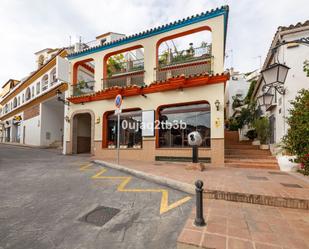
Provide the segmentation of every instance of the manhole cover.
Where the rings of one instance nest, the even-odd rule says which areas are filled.
[[[285,187],[296,188],[301,188],[303,187],[297,184],[282,183],[279,183]]]
[[[269,179],[267,177],[253,176],[248,176],[246,177],[251,180],[255,180],[264,181]]]
[[[100,227],[107,223],[110,220],[117,214],[121,211],[119,209],[111,208],[112,207],[99,206],[87,214],[80,218],[80,221],[86,222],[92,224],[96,226],[100,226]]]
[[[279,172],[274,171],[270,171],[267,173],[275,175],[289,175],[285,172],[283,172],[277,171]]]

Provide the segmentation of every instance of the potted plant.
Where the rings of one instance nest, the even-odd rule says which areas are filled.
[[[140,149],[141,148],[141,144],[139,142],[138,144],[134,144],[133,147],[134,148],[136,149]]]
[[[257,134],[257,138],[259,139],[260,143],[260,149],[265,150],[269,149],[269,145],[268,143],[270,135],[270,126],[269,121],[267,117],[262,117],[260,118],[255,120],[253,124]]]
[[[109,141],[108,144],[108,148],[113,149],[117,148],[116,147],[113,141]]]
[[[255,129],[251,129],[250,131],[249,129],[245,135],[248,139],[252,141],[256,138],[257,138],[257,133]]]

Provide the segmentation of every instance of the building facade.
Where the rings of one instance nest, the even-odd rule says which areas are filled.
[[[57,58],[66,56],[68,52],[64,49],[45,49],[35,53],[38,68],[28,76],[19,81],[11,79],[2,86],[2,95],[0,101],[2,108],[0,115],[0,119],[3,125],[3,142],[13,143],[17,143],[36,146],[53,146],[57,147],[61,145],[63,140],[64,112],[63,103],[58,102],[56,96],[57,90],[63,92],[67,89],[67,85],[57,79],[57,73],[58,67],[57,62]]]
[[[225,115],[226,119],[228,119],[232,117],[238,113],[239,109],[238,107],[233,106],[234,99],[236,98],[241,101],[239,102],[243,104],[243,101],[246,97],[252,81],[257,80],[259,74],[258,73],[256,69],[255,71],[248,73],[243,73],[237,72],[232,69],[230,71],[230,78],[226,85],[225,92]]]
[[[203,140],[199,152],[200,159],[216,165],[224,166],[224,94],[225,84],[229,77],[228,73],[224,73],[224,60],[228,13],[228,6],[220,8],[129,36],[114,39],[105,34],[103,41],[97,41],[100,45],[83,49],[68,56],[70,66],[69,89],[65,95],[71,104],[65,110],[65,143],[64,154],[71,154],[89,152],[97,157],[112,159],[116,157],[117,132],[117,116],[114,112],[115,108],[114,99],[119,93],[123,98],[121,117],[120,140],[120,157],[125,159],[144,160],[172,160],[183,161],[190,160],[192,150],[188,143],[187,135],[192,131],[199,131]],[[171,40],[205,31],[210,32],[212,40],[211,44],[202,43],[201,47],[197,49],[190,44],[190,48],[184,51],[160,51],[160,45]],[[153,124],[152,128],[147,129],[141,127],[145,120]],[[182,127],[171,125],[176,123],[186,124]]]
[[[271,133],[270,142],[272,151],[275,151],[289,128],[285,120],[289,113],[289,109],[291,108],[290,101],[294,100],[299,90],[309,88],[309,79],[303,70],[304,63],[309,57],[309,51],[308,46],[294,43],[290,43],[279,47],[275,53],[272,53],[272,49],[269,50],[268,54],[263,66],[263,70],[273,63],[278,62],[286,65],[290,68],[284,84],[285,93],[281,94],[273,88],[274,89],[269,89],[268,93],[273,95],[272,101],[270,105],[264,106],[262,108],[263,114],[269,117],[271,129]],[[272,41],[271,48],[275,46],[278,42],[285,41],[291,41],[305,37],[309,37],[309,20],[304,23],[299,23],[296,25],[291,25],[287,27],[279,27]],[[263,81],[261,77],[257,83],[253,96],[256,99],[263,94]]]

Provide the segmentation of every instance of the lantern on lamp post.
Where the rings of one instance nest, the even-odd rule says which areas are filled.
[[[261,95],[257,97],[258,103],[260,107],[263,106],[267,106],[271,105],[272,102],[274,97],[274,94],[268,93],[270,92],[266,92]]]
[[[265,86],[268,87],[279,87],[283,85],[286,79],[288,71],[290,68],[287,66],[283,64],[278,63],[274,63],[265,69],[261,71],[262,76],[265,82]]]

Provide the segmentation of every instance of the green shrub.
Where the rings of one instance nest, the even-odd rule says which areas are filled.
[[[296,156],[295,162],[301,163],[303,168],[302,170],[304,174],[309,175],[309,160],[308,156],[309,150],[309,90],[302,89],[291,103],[292,107],[289,111],[290,116],[286,119],[289,126],[287,133],[282,140],[284,149],[291,154]]]
[[[261,144],[267,144],[268,141],[270,136],[270,125],[269,121],[267,117],[259,117],[261,118],[257,119],[253,122],[253,126],[255,129],[257,133],[257,137],[260,141]]]

